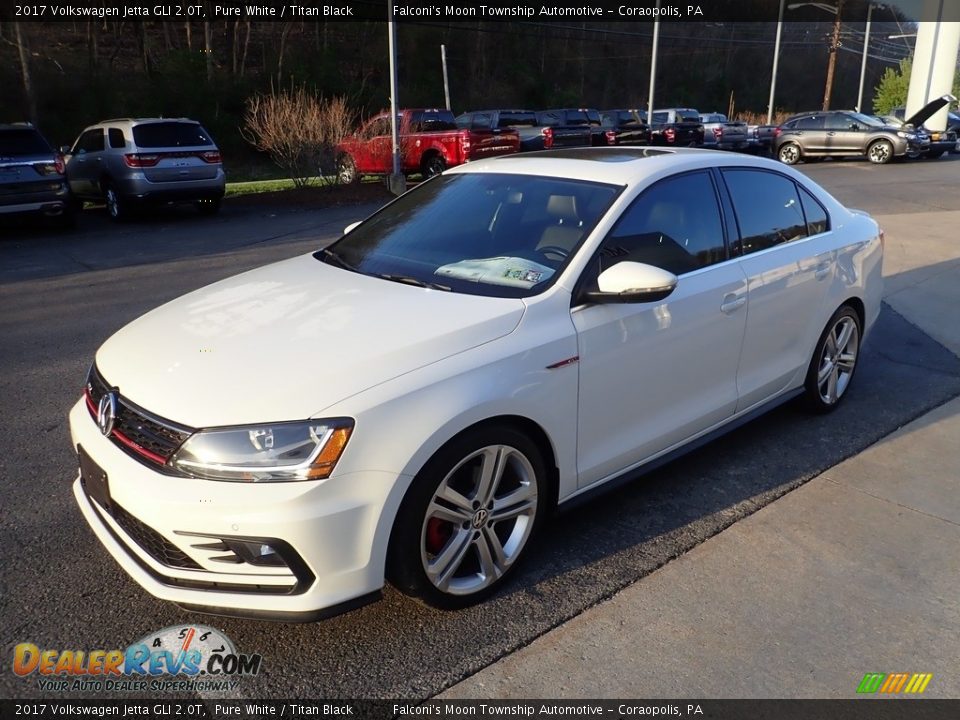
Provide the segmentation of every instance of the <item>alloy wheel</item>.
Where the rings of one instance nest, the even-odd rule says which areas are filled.
[[[881,140],[871,145],[868,151],[868,157],[871,162],[878,164],[883,164],[889,161],[892,156],[892,147],[889,142]]]
[[[785,164],[791,165],[797,163],[800,158],[799,148],[793,144],[787,144],[780,148],[779,155],[779,160]]]
[[[835,405],[846,392],[855,369],[859,351],[859,330],[856,321],[848,315],[840,317],[831,329],[823,345],[817,372],[817,385],[821,401],[828,406]]]
[[[421,531],[421,561],[428,580],[439,591],[453,595],[472,595],[492,585],[508,570],[524,549],[533,528],[539,500],[536,474],[530,460],[516,448],[505,445],[488,445],[466,456],[445,476],[428,504]]]

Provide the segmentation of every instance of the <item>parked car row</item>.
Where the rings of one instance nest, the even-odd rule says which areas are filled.
[[[225,191],[225,177],[220,150],[200,123],[186,118],[159,118],[137,119],[124,118],[104,121],[85,128],[72,145],[55,149],[31,123],[0,125],[0,215],[30,214],[45,217],[62,226],[71,226],[84,201],[105,203],[111,219],[124,220],[138,207],[147,204],[192,203],[204,214],[217,213]]]

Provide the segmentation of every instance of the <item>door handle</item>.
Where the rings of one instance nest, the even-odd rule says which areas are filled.
[[[747,300],[746,295],[737,295],[733,293],[729,293],[724,296],[723,301],[720,307],[721,311],[725,314],[731,314],[745,305]]]
[[[814,274],[816,280],[821,281],[825,279],[829,274],[831,269],[831,263],[828,261],[819,264],[816,268]]]

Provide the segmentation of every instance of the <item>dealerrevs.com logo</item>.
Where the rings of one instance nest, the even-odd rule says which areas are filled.
[[[73,650],[43,649],[33,643],[20,643],[14,648],[13,669],[15,674],[27,678],[37,675],[37,687],[43,691],[131,692],[180,692],[231,691],[239,685],[241,677],[259,674],[262,662],[262,655],[238,653],[232,641],[217,629],[201,625],[171,626],[147,635],[124,650],[116,649]]]

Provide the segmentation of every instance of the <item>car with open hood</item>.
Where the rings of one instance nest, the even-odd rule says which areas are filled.
[[[921,154],[923,158],[934,159],[941,157],[944,153],[956,151],[958,137],[956,129],[952,128],[949,121],[949,115],[944,129],[931,129],[924,124],[939,111],[950,104],[956,102],[954,95],[946,94],[932,101],[909,117],[905,117],[905,107],[894,108],[889,115],[883,116],[884,121],[892,125],[915,131],[929,139],[929,144]]]

